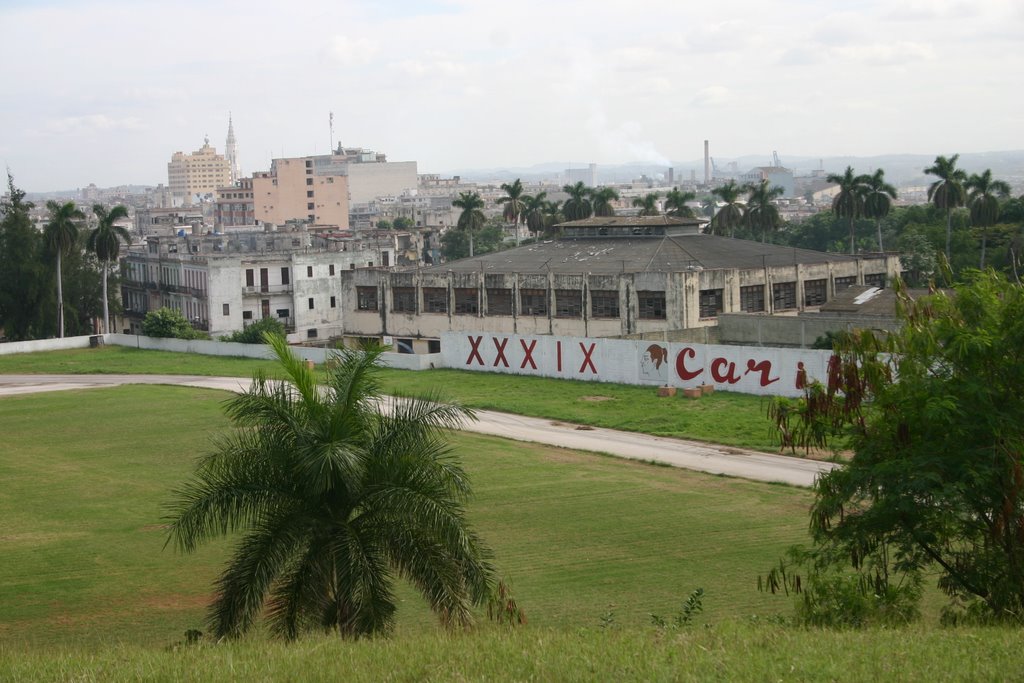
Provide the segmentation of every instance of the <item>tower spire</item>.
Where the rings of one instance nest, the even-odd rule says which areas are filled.
[[[226,142],[225,147],[225,157],[229,164],[232,184],[238,181],[241,175],[237,158],[237,149],[236,140],[233,128],[232,113],[229,110],[229,122]]]

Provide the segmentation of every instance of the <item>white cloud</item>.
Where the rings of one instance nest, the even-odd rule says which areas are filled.
[[[353,66],[366,64],[373,60],[379,50],[379,46],[376,41],[368,38],[351,38],[345,35],[336,35],[331,39],[328,52],[333,59],[344,66]]]
[[[59,135],[68,136],[143,130],[146,127],[140,119],[136,117],[115,118],[102,114],[90,114],[92,115],[66,117],[45,121],[41,127],[29,132],[36,135]]]
[[[922,60],[933,60],[936,52],[929,45],[911,42],[896,42],[894,43],[879,43],[838,48],[835,53],[845,58],[875,66],[884,66],[903,65]]]
[[[730,91],[727,87],[719,85],[712,85],[699,89],[691,100],[692,105],[698,107],[718,107],[729,104],[732,99],[732,95]]]

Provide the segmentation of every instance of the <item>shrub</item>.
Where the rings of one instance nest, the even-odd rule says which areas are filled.
[[[278,320],[273,318],[268,317],[257,321],[247,326],[243,330],[238,330],[228,335],[221,337],[221,341],[251,344],[260,344],[264,343],[264,332],[281,337],[285,337],[285,325]]]
[[[164,307],[147,313],[142,323],[142,333],[149,337],[168,338],[191,339],[209,338],[205,333],[195,330],[179,310]]]

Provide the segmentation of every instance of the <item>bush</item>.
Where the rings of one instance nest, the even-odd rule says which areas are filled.
[[[147,313],[142,323],[143,334],[150,337],[167,338],[192,339],[209,338],[205,333],[195,330],[179,310],[164,307]]]
[[[251,344],[260,344],[264,343],[263,333],[266,332],[276,336],[285,337],[285,325],[278,320],[273,318],[268,317],[257,321],[245,327],[244,329],[236,331],[228,335],[221,337],[221,341]]]

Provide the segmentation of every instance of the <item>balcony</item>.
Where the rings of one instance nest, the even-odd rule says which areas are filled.
[[[290,284],[285,284],[281,285],[244,286],[243,293],[246,296],[257,296],[273,294],[285,294],[293,292],[293,286]]]

